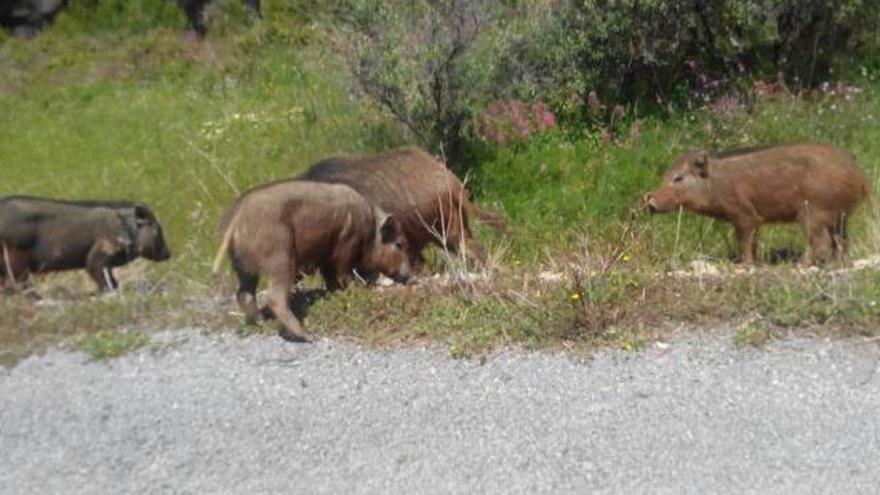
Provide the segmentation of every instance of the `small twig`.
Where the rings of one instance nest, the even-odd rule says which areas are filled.
[[[221,169],[215,158],[199,148],[189,141],[185,141],[187,145],[204,158],[205,160],[213,169],[226,183],[235,193],[237,195],[241,194],[240,190],[230,178],[228,173],[224,173]]]
[[[109,268],[105,267],[103,268],[102,269],[102,274],[104,278],[106,284],[109,289],[113,290],[117,289],[116,288],[112,282],[112,281]]]
[[[3,247],[3,254],[4,262],[6,267],[7,273],[14,287],[17,283],[14,272],[12,266],[10,257],[8,251],[7,245],[4,242]]]
[[[678,253],[680,237],[681,218],[682,218],[683,207],[680,206],[678,210],[677,220],[676,225],[676,230],[674,246],[674,250],[673,252],[676,259],[678,258]]]
[[[529,299],[524,295],[519,292],[509,288],[508,292],[519,299],[526,304],[536,309],[540,309],[540,305],[534,302]]]

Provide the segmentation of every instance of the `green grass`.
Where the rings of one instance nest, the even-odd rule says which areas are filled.
[[[748,347],[759,348],[767,344],[773,338],[771,333],[763,324],[752,322],[747,322],[737,330],[733,337],[733,341],[735,346],[740,349]]]
[[[41,305],[22,296],[0,298],[0,341],[9,357],[36,352],[59,340],[78,338],[96,356],[109,356],[137,344],[154,327],[236,328],[230,275],[212,281],[208,266],[216,248],[216,227],[223,209],[241,190],[268,180],[294,175],[313,161],[334,153],[380,150],[405,142],[389,116],[350,92],[349,78],[340,62],[318,42],[318,29],[277,6],[267,6],[265,22],[251,24],[236,2],[221,3],[206,42],[194,43],[181,34],[183,19],[176,8],[163,8],[149,24],[141,25],[136,5],[108,0],[92,20],[74,8],[52,29],[31,41],[0,36],[0,193],[75,198],[120,198],[144,201],[155,208],[175,256],[168,264],[141,264],[137,276],[161,288],[149,294],[126,292],[119,298],[90,298],[82,292],[55,294],[56,288],[38,286],[38,293],[67,301],[59,307]],[[664,275],[704,256],[718,261],[724,271],[735,248],[729,226],[688,214],[629,218],[641,195],[655,187],[674,156],[689,148],[806,140],[828,141],[853,151],[876,183],[880,164],[880,87],[873,66],[850,81],[864,90],[852,100],[821,94],[802,100],[762,101],[749,110],[720,116],[702,110],[642,122],[638,137],[623,124],[613,142],[604,142],[597,132],[547,134],[503,149],[479,145],[479,158],[468,180],[479,204],[506,216],[510,230],[502,235],[479,227],[478,233],[489,245],[495,267],[492,281],[373,290],[357,287],[319,300],[311,307],[305,324],[314,332],[382,346],[425,340],[445,346],[453,356],[479,355],[506,344],[536,348],[593,349],[603,345],[635,351],[662,335],[671,322],[697,325],[758,320],[765,329],[823,328],[826,333],[849,335],[872,334],[880,325],[880,275],[870,270],[850,275],[802,274],[787,265],[715,279],[676,278]],[[880,252],[877,212],[866,206],[854,218],[852,255],[859,257]],[[773,226],[762,231],[760,247],[764,259],[775,249],[803,250],[802,234],[792,226]],[[759,341],[760,332],[747,331],[740,337],[747,345]],[[559,280],[541,282],[542,270],[561,274]],[[243,328],[240,333],[275,330],[271,322],[261,329]],[[442,255],[433,255],[431,266],[443,266]]]
[[[140,348],[148,344],[150,340],[149,336],[140,332],[111,331],[113,332],[101,332],[94,334],[87,334],[76,341],[76,347],[89,355],[94,359],[99,360],[104,360],[119,357],[127,353]]]
[[[76,198],[125,198],[143,201],[155,207],[177,256],[167,267],[203,279],[215,242],[215,233],[222,210],[241,190],[267,180],[294,175],[310,163],[329,154],[387,147],[393,138],[383,117],[350,99],[344,74],[332,61],[316,62],[319,56],[298,45],[252,43],[253,32],[197,46],[169,29],[130,38],[120,45],[114,37],[73,38],[65,49],[42,37],[34,41],[8,40],[6,49],[24,53],[26,73],[0,75],[0,161],[5,165],[0,194],[27,194]],[[28,43],[52,45],[51,56]],[[145,67],[129,67],[142,58]],[[94,53],[86,49],[90,43],[99,46]]]
[[[802,140],[829,142],[852,151],[877,185],[880,162],[880,87],[870,75],[854,82],[864,90],[849,102],[842,97],[818,95],[809,100],[764,101],[749,112],[741,111],[720,117],[708,112],[693,112],[668,121],[645,120],[638,140],[627,139],[627,129],[622,130],[619,143],[605,144],[589,135],[575,141],[556,135],[539,138],[525,144],[499,150],[479,166],[472,179],[483,203],[501,209],[508,217],[516,235],[512,240],[511,254],[527,259],[542,260],[547,246],[569,251],[585,233],[595,242],[614,242],[642,194],[657,187],[663,173],[676,156],[689,149],[790,142]],[[644,227],[642,263],[663,264],[686,262],[700,256],[729,259],[736,248],[729,225],[685,213],[680,226],[675,214],[655,217],[644,216],[637,221]],[[798,227],[788,226],[767,226],[761,231],[760,254],[766,260],[772,248],[803,252],[804,240]],[[853,253],[856,257],[878,252],[880,238],[867,208],[863,208],[853,222]],[[543,163],[547,172],[541,175]]]

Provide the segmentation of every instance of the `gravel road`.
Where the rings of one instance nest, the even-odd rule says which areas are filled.
[[[451,360],[436,350],[369,351],[336,341],[296,346],[270,337],[205,336],[186,330],[159,334],[166,346],[160,350],[143,350],[107,363],[91,362],[83,355],[55,350],[0,372],[0,493],[532,493],[536,492],[689,493],[876,493],[880,484],[880,384],[877,342],[786,340],[759,351],[733,349],[729,332],[685,336],[638,353],[606,352],[587,360],[556,354],[507,351],[480,362]]]

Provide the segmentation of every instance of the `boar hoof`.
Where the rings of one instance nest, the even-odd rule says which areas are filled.
[[[275,313],[267,306],[264,306],[259,310],[258,317],[265,321],[270,321],[276,319]],[[255,315],[254,319],[256,320],[257,318]]]
[[[312,337],[304,333],[294,332],[290,330],[285,328],[280,328],[279,333],[280,337],[289,342],[298,343],[309,343],[313,342]]]

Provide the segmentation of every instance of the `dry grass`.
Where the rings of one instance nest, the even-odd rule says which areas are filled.
[[[315,276],[305,280],[292,301],[312,333],[383,348],[417,343],[445,346],[454,357],[477,357],[500,347],[512,345],[533,349],[559,349],[588,353],[607,346],[635,351],[682,325],[706,328],[723,324],[739,326],[735,344],[756,346],[783,332],[827,336],[876,336],[880,330],[880,273],[876,264],[835,270],[804,270],[794,266],[765,266],[749,270],[722,263],[708,275],[699,271],[660,272],[641,267],[633,254],[621,248],[587,248],[588,242],[577,253],[532,270],[514,270],[507,266],[477,273],[454,272],[425,277],[412,286],[355,287],[318,298],[307,288],[321,283]],[[123,289],[119,294],[92,296],[90,282],[82,274],[61,274],[40,279],[35,288],[40,300],[21,294],[0,299],[0,346],[5,352],[0,360],[7,365],[59,342],[73,342],[97,357],[111,357],[144,344],[152,331],[188,327],[212,331],[234,331],[242,335],[276,333],[278,323],[271,321],[256,327],[243,326],[232,297],[235,288],[229,276],[220,277],[212,286],[168,275],[159,278],[137,273],[143,269],[136,264],[132,270],[119,271]]]

